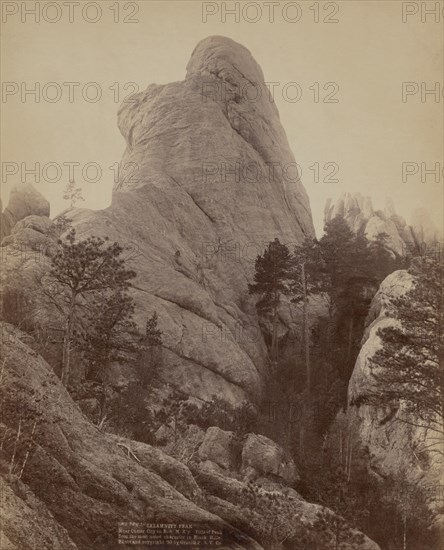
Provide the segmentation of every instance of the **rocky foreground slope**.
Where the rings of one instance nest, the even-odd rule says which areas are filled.
[[[117,539],[118,522],[130,520],[168,522],[196,522],[220,528],[227,527],[221,519],[207,512],[186,498],[185,494],[196,497],[199,490],[189,470],[173,459],[161,453],[154,457],[152,448],[142,445],[137,454],[137,460],[129,455],[125,447],[93,426],[81,413],[47,363],[23,342],[28,336],[8,325],[1,325],[3,340],[1,395],[2,403],[2,441],[13,448],[20,422],[21,437],[16,453],[6,451],[1,458],[9,463],[2,462],[3,492],[2,547],[20,550],[53,549],[107,549],[118,548]],[[233,548],[260,548],[257,544],[233,529],[229,529]],[[30,440],[35,422],[36,428],[29,447],[30,452],[22,477],[18,479],[28,446],[22,442]],[[161,468],[165,469],[164,478],[155,473]],[[8,474],[12,470],[16,475]]]
[[[192,524],[222,532],[224,544],[218,548],[237,550],[245,549],[262,550],[262,546],[256,542],[266,521],[263,510],[245,507],[246,482],[254,472],[266,500],[277,494],[288,496],[291,521],[282,528],[289,528],[296,519],[310,527],[321,507],[304,501],[291,486],[298,479],[294,464],[283,459],[282,451],[270,439],[249,433],[241,443],[240,464],[236,465],[228,442],[233,435],[213,426],[203,433],[196,460],[189,467],[150,445],[103,433],[88,420],[73,401],[50,366],[32,348],[32,337],[3,322],[0,326],[3,341],[1,361],[0,398],[2,403],[0,468],[2,521],[0,532],[1,548],[7,550],[120,550],[129,546],[118,544],[118,522]],[[365,537],[353,550],[378,550],[378,546]],[[282,522],[282,513],[275,520]]]
[[[145,91],[135,94],[120,107],[118,124],[127,144],[121,165],[120,178],[114,190],[111,206],[103,211],[74,210],[67,212],[80,236],[105,235],[129,247],[128,257],[137,273],[135,296],[140,326],[156,309],[164,336],[165,378],[173,385],[195,397],[206,400],[215,394],[234,404],[260,398],[266,363],[266,351],[259,328],[253,299],[249,299],[247,284],[252,281],[255,258],[276,236],[283,242],[296,244],[314,233],[307,194],[291,168],[294,161],[276,107],[265,86],[262,71],[246,48],[226,37],[213,36],[200,42],[192,53],[185,80],[164,85],[150,85]]]

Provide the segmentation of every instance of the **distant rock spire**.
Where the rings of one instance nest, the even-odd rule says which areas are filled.
[[[386,245],[398,255],[402,255],[413,246],[423,250],[437,241],[442,241],[442,235],[431,219],[426,209],[418,208],[413,212],[411,224],[407,225],[405,219],[396,213],[394,202],[392,198],[386,198],[384,210],[374,210],[370,196],[364,197],[359,193],[342,193],[337,201],[327,200],[324,212],[324,222],[327,222],[337,216],[343,217],[351,229],[356,233],[363,231],[368,240],[375,240],[380,232],[388,235]]]

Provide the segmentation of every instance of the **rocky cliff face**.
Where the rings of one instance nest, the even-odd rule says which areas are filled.
[[[424,253],[426,248],[432,247],[436,242],[441,240],[442,236],[425,209],[418,209],[413,212],[411,224],[409,226],[403,217],[397,214],[392,199],[387,199],[384,210],[374,210],[371,197],[364,197],[359,193],[343,193],[335,203],[330,198],[326,204],[324,212],[325,223],[337,216],[343,217],[347,222],[349,226],[355,233],[362,232],[370,240],[375,240],[379,233],[384,233],[388,235],[386,243],[388,247],[399,256],[405,255],[410,250],[415,248]]]
[[[356,424],[361,443],[368,448],[371,458],[370,467],[383,478],[396,475],[405,469],[411,481],[420,481],[431,488],[437,489],[442,471],[442,463],[438,462],[439,456],[434,453],[423,452],[423,448],[436,443],[436,435],[425,430],[398,421],[401,414],[402,403],[388,403],[386,408],[361,403],[364,397],[377,388],[372,372],[371,359],[382,344],[377,333],[378,329],[395,324],[399,321],[388,314],[388,307],[391,301],[402,295],[410,289],[413,281],[412,277],[407,271],[401,270],[389,275],[382,283],[372,302],[367,319],[362,346],[349,383],[348,394],[349,405],[348,414],[349,420]]]
[[[269,241],[277,237],[283,242],[296,244],[314,233],[307,194],[292,170],[294,161],[277,110],[265,86],[262,71],[247,49],[228,38],[215,36],[206,39],[197,45],[188,64],[186,80],[165,85],[151,85],[143,92],[137,93],[120,107],[118,124],[127,145],[122,161],[120,178],[115,187],[111,207],[98,213],[77,209],[67,212],[80,235],[105,235],[129,247],[128,257],[138,274],[135,292],[138,320],[142,324],[156,309],[164,336],[165,380],[197,398],[208,399],[217,394],[233,404],[248,399],[259,399],[265,366],[266,351],[259,329],[253,299],[249,299],[247,285],[252,279],[255,259]]]

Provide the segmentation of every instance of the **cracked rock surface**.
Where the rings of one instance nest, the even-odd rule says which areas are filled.
[[[207,400],[215,394],[234,404],[260,398],[267,350],[260,334],[253,298],[248,297],[248,283],[252,281],[255,258],[273,238],[292,245],[314,234],[308,197],[293,168],[295,160],[287,141],[276,107],[265,86],[262,71],[247,49],[226,37],[212,36],[199,43],[192,54],[184,81],[161,85],[152,84],[123,103],[119,111],[118,126],[127,143],[111,206],[99,213],[78,208],[68,211],[80,236],[106,235],[128,247],[128,262],[138,272],[134,293],[140,326],[156,309],[164,336],[164,378],[170,384],[197,398]]]
[[[426,487],[437,487],[442,477],[443,465],[442,457],[438,453],[420,451],[423,449],[436,448],[436,433],[430,430],[426,430],[415,425],[421,424],[421,420],[413,416],[407,418],[412,424],[398,421],[406,416],[402,408],[402,402],[387,403],[386,407],[378,407],[361,401],[369,394],[379,390],[373,374],[374,370],[378,368],[371,361],[382,345],[378,330],[391,326],[399,325],[400,321],[390,313],[390,304],[409,290],[414,282],[413,276],[403,269],[392,273],[386,277],[372,301],[366,321],[366,326],[360,351],[349,383],[348,392],[349,407],[347,413],[350,422],[357,427],[361,443],[368,448],[371,457],[370,468],[382,477],[392,476],[401,471],[407,471],[409,480],[416,483],[420,481]],[[431,499],[430,506],[435,506],[435,502]],[[436,494],[435,490],[431,495]]]

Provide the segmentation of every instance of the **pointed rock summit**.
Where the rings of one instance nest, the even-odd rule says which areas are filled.
[[[121,178],[115,187],[115,191],[131,191],[141,187],[154,186],[165,194],[176,196],[178,204],[197,206],[199,223],[211,226],[228,238],[241,232],[246,239],[261,242],[272,234],[286,241],[301,240],[305,235],[314,235],[308,197],[296,174],[294,157],[290,150],[276,107],[265,85],[262,71],[247,49],[227,37],[215,36],[204,40],[197,45],[188,64],[186,80],[161,86],[151,85],[143,92],[133,95],[119,110],[118,125],[128,145],[122,161]],[[135,168],[129,178],[126,166]],[[261,223],[257,223],[256,215],[260,217]]]
[[[1,229],[0,242],[6,236],[10,235],[15,225],[18,221],[22,220],[31,215],[45,217],[49,217],[50,213],[50,206],[48,201],[29,183],[21,183],[14,186],[11,191],[8,204],[4,211],[1,211],[2,206],[0,202],[1,221]]]
[[[128,260],[138,276],[135,286],[138,322],[142,328],[147,318],[156,310],[164,337],[164,381],[197,398],[207,400],[215,394],[234,404],[260,398],[266,367],[266,349],[259,327],[253,297],[248,296],[248,283],[252,282],[255,258],[274,237],[292,246],[314,233],[308,197],[295,171],[295,159],[291,151],[275,105],[267,90],[261,69],[246,48],[226,37],[214,36],[201,41],[192,53],[185,81],[151,86],[127,99],[119,109],[118,126],[127,143],[110,207],[100,212],[69,211],[79,235],[105,235],[129,247]]]

